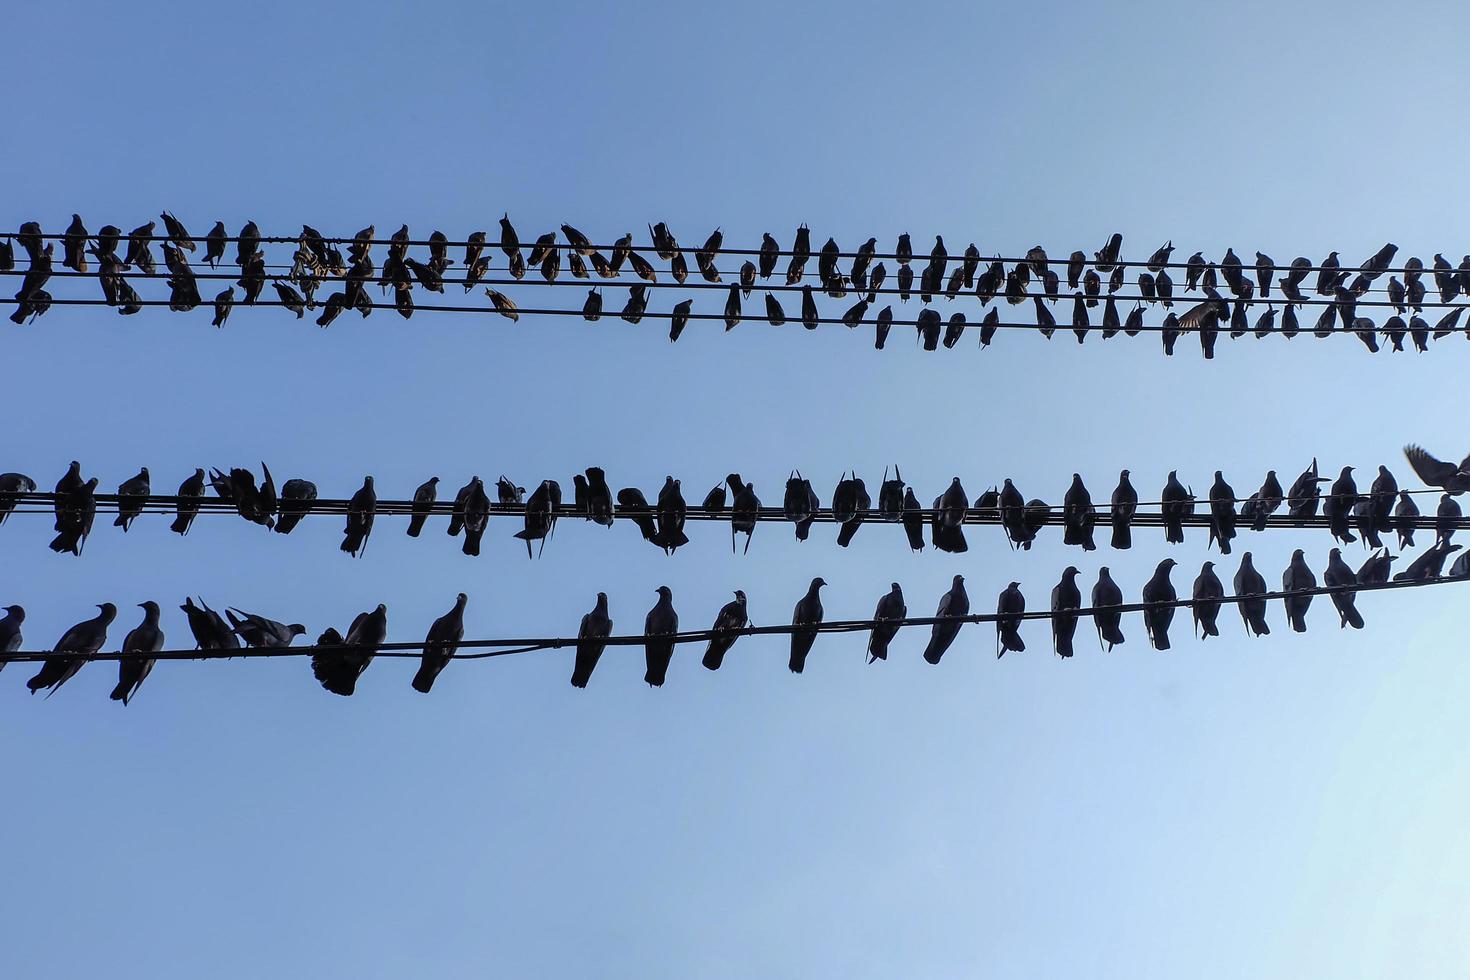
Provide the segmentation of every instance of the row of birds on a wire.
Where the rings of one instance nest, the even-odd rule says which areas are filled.
[[[1027,328],[1050,338],[1057,329],[1072,329],[1080,344],[1095,329],[1104,338],[1158,331],[1167,355],[1182,335],[1197,332],[1205,358],[1212,358],[1218,337],[1351,333],[1376,353],[1381,335],[1396,352],[1409,340],[1421,353],[1432,340],[1460,331],[1458,297],[1470,294],[1470,254],[1455,267],[1440,253],[1429,268],[1416,256],[1390,276],[1381,302],[1364,298],[1392,265],[1398,246],[1388,243],[1358,266],[1343,267],[1336,251],[1317,264],[1302,256],[1283,266],[1261,251],[1247,264],[1229,248],[1217,264],[1197,252],[1181,263],[1172,261],[1173,243],[1164,244],[1142,263],[1121,259],[1122,235],[1114,234],[1091,258],[1081,249],[1058,261],[1036,245],[1021,259],[983,258],[973,242],[953,260],[939,235],[915,283],[916,256],[908,234],[880,258],[875,237],[847,253],[831,238],[814,253],[808,226],[801,225],[789,250],[767,232],[758,249],[727,249],[717,228],[693,254],[705,288],[726,288],[725,306],[721,313],[695,313],[690,298],[661,313],[648,309],[650,287],[683,286],[689,274],[685,252],[664,222],[650,227],[651,250],[669,264],[673,283],[664,283],[627,233],[610,246],[597,246],[570,224],[537,237],[527,256],[508,215],[500,220],[499,245],[511,280],[488,280],[495,246],[483,231],[453,243],[439,230],[430,235],[423,260],[408,254],[414,242],[406,224],[384,241],[370,225],[349,239],[329,238],[307,225],[294,240],[290,265],[267,266],[262,235],[253,221],[232,236],[219,221],[204,238],[204,263],[217,270],[232,243],[240,279],[208,301],[216,328],[224,325],[236,304],[280,306],[302,318],[310,310],[323,328],[349,309],[366,316],[382,305],[412,317],[414,288],[443,295],[446,285],[463,284],[466,294],[484,282],[519,283],[533,267],[548,285],[559,279],[563,250],[573,278],[619,279],[625,267],[642,282],[632,286],[618,316],[635,324],[646,316],[669,319],[671,342],[694,320],[722,320],[730,330],[749,315],[744,308],[759,280],[771,280],[786,257],[785,286],[772,285],[765,294],[763,318],[777,327],[796,319],[812,330],[822,323],[872,324],[881,350],[893,325],[914,326],[917,340],[926,350],[956,346],[967,329],[978,328],[981,347],[990,345],[998,329]],[[29,258],[29,268],[17,271],[11,239],[0,244],[0,273],[23,276],[11,320],[19,325],[41,315],[58,301],[45,287],[55,275],[87,276],[95,262],[102,298],[61,303],[106,304],[129,316],[152,304],[183,313],[206,305],[199,281],[234,275],[196,272],[187,258],[199,245],[177,216],[166,213],[126,233],[110,224],[92,234],[79,214],[61,234],[46,235],[36,221],[24,223],[14,237]],[[1002,298],[1010,306],[1033,304],[1034,322],[1004,323],[996,306],[975,324],[957,311],[946,320],[928,304],[940,295],[954,301],[962,293],[977,295],[984,307]],[[580,310],[526,309],[492,286],[484,286],[493,311],[516,321],[522,312],[602,318],[605,299],[599,287],[590,290]],[[915,319],[895,320],[891,305],[871,314],[881,294],[907,301],[916,293],[925,307]],[[168,300],[145,301],[124,274],[167,280]],[[1171,267],[1183,276],[1183,294],[1200,290],[1204,297],[1179,316],[1172,312],[1176,293]],[[857,298],[839,317],[823,317],[817,306],[816,292],[836,298]],[[727,289],[717,257],[749,254]],[[1070,322],[1060,325],[1051,305],[1063,299],[1062,275],[1072,303]],[[448,276],[451,244],[464,246],[462,277]],[[1156,304],[1168,312],[1160,325],[1144,326],[1144,308]],[[1360,312],[1372,305],[1396,310],[1381,326]],[[800,291],[800,315],[789,314],[777,293]],[[1419,314],[1430,304],[1453,307],[1432,325]],[[1318,303],[1323,310],[1309,326],[1298,319],[1296,309]],[[1132,267],[1138,267],[1135,296],[1121,293]],[[316,294],[325,282],[343,286],[319,303]],[[393,301],[375,303],[368,288],[375,283]],[[381,270],[371,256],[375,244],[387,245]],[[890,288],[885,258],[895,259],[898,271]],[[62,245],[62,274],[53,268],[56,241]],[[805,281],[815,254],[817,290]],[[154,246],[159,247],[166,272],[158,273]],[[1437,300],[1430,299],[1425,275],[1432,277]],[[268,283],[278,298],[261,300]],[[1118,301],[1136,303],[1125,313]]]
[[[930,542],[939,552],[966,553],[965,523],[999,524],[1012,548],[1029,550],[1044,526],[1061,524],[1064,544],[1095,551],[1100,524],[1108,530],[1107,542],[1115,549],[1130,549],[1135,524],[1162,525],[1167,543],[1183,543],[1185,524],[1208,526],[1210,544],[1226,555],[1243,527],[1258,531],[1275,526],[1326,526],[1340,544],[1361,540],[1365,548],[1381,549],[1386,534],[1402,548],[1413,547],[1416,529],[1429,528],[1445,543],[1466,526],[1457,496],[1470,488],[1470,457],[1459,463],[1444,462],[1414,444],[1404,451],[1415,473],[1427,484],[1444,492],[1431,518],[1420,512],[1410,490],[1400,488],[1391,470],[1382,465],[1369,485],[1360,489],[1352,466],[1344,466],[1335,480],[1320,475],[1316,459],[1286,487],[1271,469],[1258,489],[1242,498],[1219,470],[1202,498],[1172,470],[1157,500],[1157,511],[1143,510],[1129,470],[1123,470],[1106,506],[1098,507],[1080,475],[1075,473],[1058,509],[1038,498],[1027,499],[1009,477],[971,500],[958,476],[926,509],[896,467],[883,475],[876,507],[865,482],[854,472],[844,473],[825,509],[810,479],[793,472],[786,482],[779,518],[794,524],[796,539],[805,541],[817,520],[838,524],[837,544],[846,548],[868,518],[902,524],[912,550],[924,549],[926,524]],[[567,506],[559,481],[544,479],[530,493],[502,475],[495,484],[495,501],[478,475],[457,491],[452,503],[439,501],[439,476],[429,478],[405,501],[379,501],[372,476],[347,500],[320,501],[315,483],[295,477],[278,486],[264,462],[260,479],[244,467],[196,469],[171,496],[155,496],[147,466],[120,484],[104,502],[116,515],[113,524],[125,531],[145,512],[173,511],[172,530],[185,536],[200,513],[235,513],[251,523],[286,535],[311,513],[346,517],[341,551],[362,556],[380,513],[407,515],[407,535],[418,538],[432,516],[448,516],[448,535],[462,537],[462,553],[477,557],[491,515],[519,515],[528,557],[541,552],[562,516],[577,517],[610,528],[618,517],[635,522],[644,539],[670,554],[689,542],[685,527],[690,519],[729,519],[732,550],[743,532],[747,552],[758,522],[775,518],[774,508],[764,508],[753,484],[732,473],[693,508],[684,499],[681,482],[670,475],[652,501],[637,487],[612,491],[602,468],[590,467],[573,477],[573,501]],[[0,524],[25,503],[48,505],[54,519],[53,552],[81,555],[99,507],[98,477],[84,477],[80,463],[73,460],[50,494],[38,493],[34,479],[19,473],[0,473]]]
[[[1356,606],[1357,591],[1391,583],[1428,584],[1444,578],[1447,557],[1461,546],[1438,541],[1390,579],[1394,555],[1378,552],[1355,571],[1334,547],[1320,579],[1297,548],[1281,577],[1281,591],[1273,591],[1245,551],[1227,592],[1213,562],[1205,561],[1184,600],[1170,579],[1176,560],[1164,558],[1140,591],[1139,605],[1149,646],[1160,651],[1172,648],[1169,633],[1177,608],[1189,607],[1195,632],[1202,638],[1220,636],[1219,616],[1225,604],[1235,603],[1248,636],[1269,635],[1268,600],[1280,600],[1291,631],[1306,632],[1306,615],[1316,595],[1328,594],[1342,628],[1363,629],[1364,621]],[[1077,568],[1069,565],[1052,591],[1046,613],[1030,612],[1019,582],[1010,582],[997,598],[994,616],[973,614],[963,575],[957,575],[937,605],[923,659],[937,665],[967,622],[994,622],[997,657],[1027,649],[1020,630],[1025,619],[1049,619],[1054,653],[1070,659],[1080,619],[1091,618],[1102,650],[1124,644],[1123,615],[1131,610],[1107,566],[1100,568],[1085,606]],[[664,685],[677,643],[706,642],[702,666],[717,671],[737,639],[748,631],[790,634],[789,671],[801,673],[824,625],[823,578],[816,577],[794,608],[790,628],[753,628],[743,590],[720,609],[710,630],[682,635],[671,589],[661,585],[644,621],[645,681],[652,686]],[[40,670],[26,682],[30,692],[58,690],[92,659],[117,659],[120,676],[110,698],[129,703],[166,647],[157,602],[142,602],[143,620],[126,635],[116,658],[100,654],[118,610],[112,603],[101,603],[98,615],[72,626],[41,659]],[[308,629],[230,607],[222,614],[191,596],[181,605],[195,648],[168,659],[229,657],[245,648],[283,652]],[[313,674],[326,691],[347,697],[355,692],[358,679],[387,643],[387,606],[381,604],[358,615],[344,633],[327,628],[309,650]],[[584,689],[612,637],[613,623],[606,593],[598,593],[593,609],[583,616],[576,638],[495,643],[507,654],[575,645],[572,685]],[[422,644],[398,644],[399,649],[420,650],[420,665],[411,682],[414,689],[426,694],[464,642],[465,593],[460,593],[451,609],[432,623]],[[899,582],[879,599],[870,620],[839,622],[828,631],[869,631],[868,661],[886,660],[890,643],[910,616]],[[25,608],[11,604],[0,619],[0,667],[21,655]],[[1470,578],[1470,555],[1460,555],[1448,573],[1450,579]]]

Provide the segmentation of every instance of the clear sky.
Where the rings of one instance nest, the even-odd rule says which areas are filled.
[[[742,639],[717,675],[683,647],[661,691],[643,686],[640,650],[610,651],[586,692],[569,687],[569,651],[450,666],[428,698],[410,691],[411,662],[377,662],[349,701],[322,692],[303,661],[160,664],[129,709],[107,701],[115,670],[92,664],[49,702],[26,695],[21,665],[0,675],[3,868],[0,975],[15,977],[892,977],[1463,977],[1470,873],[1462,598],[1448,587],[1363,597],[1366,631],[1343,633],[1323,599],[1298,637],[1273,606],[1271,637],[1247,641],[1228,610],[1221,640],[1152,652],[1133,618],[1123,648],[1058,662],[1039,623],[1027,626],[1028,653],[995,661],[992,630],[967,626],[940,668],[921,662],[925,630],[901,631],[888,664],[864,666],[862,637],[821,637],[802,677],[787,674],[781,639]],[[139,224],[169,208],[201,235],[213,221],[350,234],[366,224],[462,237],[509,210],[526,240],[567,220],[602,241],[665,219],[688,246],[719,225],[732,246],[811,224],[815,244],[943,234],[954,251],[1095,250],[1115,230],[1133,259],[1171,238],[1180,252],[1365,257],[1388,239],[1421,258],[1470,250],[1455,164],[1470,151],[1453,104],[1466,85],[1460,5],[1087,3],[1045,5],[485,4],[18,5],[6,12],[8,100],[0,225]],[[207,316],[57,308],[33,326],[3,330],[6,436],[0,465],[51,485],[73,457],[108,490],[146,464],[165,491],[198,466],[257,465],[345,496],[372,472],[383,495],[406,496],[427,476],[562,480],[592,464],[651,495],[671,473],[692,499],[736,469],[772,503],[795,466],[827,497],[844,468],[875,484],[894,461],[927,500],[959,474],[972,496],[1003,477],[1056,504],[1076,470],[1102,500],[1127,466],[1147,499],[1174,467],[1201,492],[1217,467],[1245,494],[1266,472],[1390,463],[1407,486],[1404,441],[1463,455],[1465,341],[1442,341],[1429,356],[1369,354],[1349,338],[1225,342],[1209,364],[1189,340],[1165,360],[1153,335],[1102,342],[1003,334],[991,348],[922,353],[902,329],[880,354],[864,332],[696,324],[671,348],[663,324],[446,315],[346,317],[324,332],[277,311],[238,309],[223,332]],[[1014,578],[1039,608],[1064,565],[1109,566],[1131,597],[1166,553],[1182,592],[1207,556],[1203,532],[1169,551],[1152,531],[1129,553],[1064,549],[1054,529],[1031,553],[1012,554],[995,528],[974,529],[968,555],[908,554],[898,528],[870,525],[842,552],[822,526],[800,545],[787,526],[760,526],[748,556],[731,558],[723,527],[700,524],[672,559],[618,527],[564,524],[540,561],[527,562],[508,522],[493,523],[482,559],[463,558],[437,521],[419,541],[385,518],[360,562],[338,553],[339,521],[314,518],[283,539],[233,519],[205,518],[182,540],[159,517],[97,530],[82,560],[52,556],[44,520],[16,517],[0,531],[0,600],[28,607],[27,646],[46,646],[103,600],[119,604],[116,645],[147,598],[161,603],[170,640],[188,642],[179,604],[187,593],[323,630],[385,601],[393,640],[415,640],[465,590],[471,636],[569,634],[603,589],[619,630],[635,631],[665,583],[686,626],[704,627],[738,587],[758,624],[784,623],[812,575],[824,576],[829,618],[865,617],[893,580],[923,616],[960,572],[979,612]],[[1321,571],[1330,541],[1306,530],[1244,540],[1273,585],[1295,546]]]

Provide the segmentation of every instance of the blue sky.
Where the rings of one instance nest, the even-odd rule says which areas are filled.
[[[375,663],[350,701],[323,693],[302,661],[159,665],[129,709],[106,701],[114,671],[90,665],[49,703],[25,694],[23,666],[0,675],[7,886],[0,894],[0,974],[29,977],[759,976],[1430,977],[1465,975],[1467,722],[1455,587],[1363,597],[1366,631],[1340,633],[1328,602],[1314,604],[1307,634],[1245,640],[1229,613],[1221,640],[1152,653],[1134,619],[1121,649],[1058,662],[1033,624],[1027,654],[994,661],[992,632],[967,626],[939,669],[922,663],[923,632],[900,632],[888,664],[864,667],[861,637],[821,637],[802,677],[788,675],[781,641],[743,639],[716,675],[681,650],[662,691],[644,687],[639,652],[609,652],[587,692],[570,689],[567,651],[450,666],[429,698],[410,691],[411,663]],[[259,4],[235,13],[192,6],[31,5],[8,12],[11,94],[0,225],[138,224],[169,208],[200,235],[213,221],[350,234],[366,224],[462,237],[509,210],[526,240],[567,220],[601,241],[664,219],[689,246],[719,225],[732,246],[811,224],[815,244],[943,234],[954,251],[1095,250],[1115,230],[1134,259],[1168,239],[1189,252],[1366,257],[1387,239],[1424,258],[1470,250],[1451,170],[1468,146],[1445,102],[1463,87],[1463,10],[1427,3],[1380,42],[1381,7],[1177,4],[899,7],[855,4],[440,6]],[[1153,336],[1102,342],[1003,334],[994,346],[923,354],[901,330],[883,353],[842,329],[696,324],[671,348],[660,323],[379,314],[316,331],[275,310],[238,310],[222,332],[206,316],[57,308],[33,326],[3,332],[8,432],[1,464],[50,485],[74,457],[109,489],[146,464],[164,489],[198,466],[268,464],[344,496],[372,472],[383,495],[405,496],[427,476],[562,480],[592,464],[651,495],[671,473],[692,497],[736,469],[772,503],[795,466],[826,496],[849,466],[875,485],[889,462],[930,498],[958,474],[973,495],[1005,476],[1056,504],[1075,470],[1104,499],[1124,466],[1150,492],[1175,468],[1200,491],[1219,467],[1243,494],[1266,472],[1389,463],[1408,485],[1403,442],[1464,454],[1463,340],[1442,341],[1428,356],[1370,356],[1348,338],[1224,342],[1211,364],[1189,343],[1165,360]],[[95,534],[82,561],[50,555],[42,521],[16,518],[0,530],[7,569],[0,597],[28,607],[27,646],[48,644],[102,600],[122,607],[115,643],[145,598],[160,601],[171,640],[187,635],[177,605],[187,593],[322,629],[386,601],[392,639],[414,640],[466,590],[471,635],[569,634],[602,589],[619,629],[637,630],[663,583],[688,626],[705,626],[738,587],[758,624],[784,622],[812,576],[824,576],[828,617],[864,617],[893,580],[923,616],[960,572],[979,611],[1013,578],[1040,607],[1063,566],[1109,567],[1131,597],[1167,552],[1149,531],[1130,554],[1064,550],[1056,533],[1025,555],[978,528],[967,556],[909,555],[896,527],[865,527],[850,550],[762,525],[748,556],[731,558],[722,528],[700,525],[672,559],[618,527],[564,526],[536,563],[498,522],[479,560],[464,558],[436,525],[419,541],[385,518],[361,562],[338,554],[339,522],[311,519],[286,539],[233,520],[205,519],[182,541],[157,517]],[[1300,546],[1320,573],[1330,541],[1319,531],[1246,539],[1271,583]],[[1181,591],[1208,555],[1195,532],[1172,554]]]

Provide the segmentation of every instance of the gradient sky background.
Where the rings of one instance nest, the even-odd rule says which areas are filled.
[[[788,675],[783,640],[743,639],[717,675],[682,647],[663,690],[643,686],[640,650],[610,651],[587,691],[569,688],[570,651],[450,666],[429,698],[410,691],[411,662],[379,661],[349,701],[322,692],[303,661],[160,664],[129,709],[106,701],[115,670],[91,665],[49,702],[27,696],[22,665],[0,675],[5,888],[0,889],[0,974],[15,977],[505,976],[712,977],[1463,977],[1470,923],[1463,594],[1449,587],[1363,597],[1367,631],[1343,633],[1323,599],[1298,637],[1273,605],[1271,638],[1247,641],[1227,609],[1222,640],[1151,652],[1135,619],[1122,648],[1058,662],[1039,623],[1027,626],[1028,653],[995,661],[992,630],[967,626],[940,669],[919,660],[926,631],[901,632],[888,664],[864,667],[861,636],[820,638],[805,675]],[[1094,250],[1115,230],[1134,259],[1172,237],[1180,252],[1366,257],[1387,239],[1424,258],[1470,250],[1454,167],[1470,150],[1451,104],[1464,87],[1464,8],[1428,3],[1418,19],[1365,4],[789,5],[389,5],[260,3],[235,11],[91,4],[20,4],[7,12],[10,90],[0,225],[139,224],[168,207],[200,236],[216,218],[291,235],[304,220],[332,235],[408,224],[460,238],[509,210],[525,240],[568,220],[601,241],[664,219],[689,247],[719,225],[732,246],[811,224],[815,244],[944,234],[953,251]],[[269,465],[345,496],[371,471],[382,495],[406,496],[426,476],[562,480],[593,463],[651,495],[671,472],[692,498],[737,469],[772,503],[793,466],[813,478],[824,500],[848,466],[875,485],[893,461],[928,500],[959,474],[972,495],[1004,477],[1056,504],[1075,469],[1103,501],[1125,466],[1148,500],[1172,467],[1202,492],[1217,467],[1245,494],[1268,469],[1391,465],[1408,486],[1404,441],[1462,455],[1466,343],[1455,337],[1424,355],[1371,356],[1349,338],[1225,342],[1209,364],[1188,339],[1166,360],[1154,335],[1099,342],[1003,333],[990,350],[917,351],[904,327],[877,353],[868,329],[695,325],[671,348],[664,323],[379,313],[319,331],[278,310],[238,310],[222,332],[207,316],[58,308],[30,328],[3,330],[7,432],[0,468],[29,472],[47,489],[73,457],[108,490],[146,464],[166,492],[196,466]],[[115,646],[147,597],[162,603],[170,640],[188,642],[178,603],[189,593],[322,629],[386,601],[392,639],[414,640],[466,590],[469,635],[569,634],[604,589],[619,630],[636,631],[662,583],[691,629],[743,587],[757,624],[783,623],[813,574],[826,577],[828,618],[865,617],[892,580],[926,616],[958,571],[981,612],[1011,578],[1041,608],[1063,565],[1109,566],[1131,597],[1166,551],[1156,532],[1127,554],[1064,549],[1055,530],[1030,554],[1011,554],[994,528],[973,529],[969,555],[908,554],[898,528],[868,525],[845,553],[822,526],[802,545],[785,525],[761,525],[748,557],[731,558],[723,527],[699,524],[673,559],[638,541],[634,528],[564,524],[540,561],[526,562],[510,523],[494,522],[481,560],[463,558],[437,522],[417,541],[383,518],[363,561],[340,555],[338,519],[311,519],[285,539],[232,519],[206,518],[182,541],[157,517],[95,532],[82,561],[49,554],[45,519],[16,517],[0,531],[0,599],[28,607],[27,647],[46,646],[105,599],[121,606]],[[1273,585],[1296,546],[1321,573],[1330,540],[1305,530],[1245,540]],[[1191,531],[1174,578],[1182,592],[1210,552]]]

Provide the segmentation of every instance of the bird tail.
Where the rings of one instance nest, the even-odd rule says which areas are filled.
[[[1350,626],[1355,629],[1364,629],[1364,621],[1360,613],[1356,610],[1355,605],[1348,605],[1343,611],[1343,617],[1346,625]]]
[[[1119,550],[1127,550],[1131,548],[1131,526],[1127,524],[1115,524],[1113,527],[1111,543],[1112,548]]]
[[[417,538],[420,534],[424,523],[424,518],[416,516],[411,519],[407,532],[408,536]]]
[[[126,680],[120,680],[110,694],[110,699],[116,701],[122,701],[126,707],[128,703],[131,695],[130,686]]]
[[[433,664],[425,663],[420,666],[411,683],[414,690],[425,694],[430,693],[433,684],[439,672]]]
[[[480,547],[483,534],[483,528],[479,530],[472,529],[466,526],[462,550],[463,554],[473,557],[479,556],[481,552]]]
[[[178,515],[170,526],[170,530],[181,535],[186,535],[193,520],[185,515]]]

